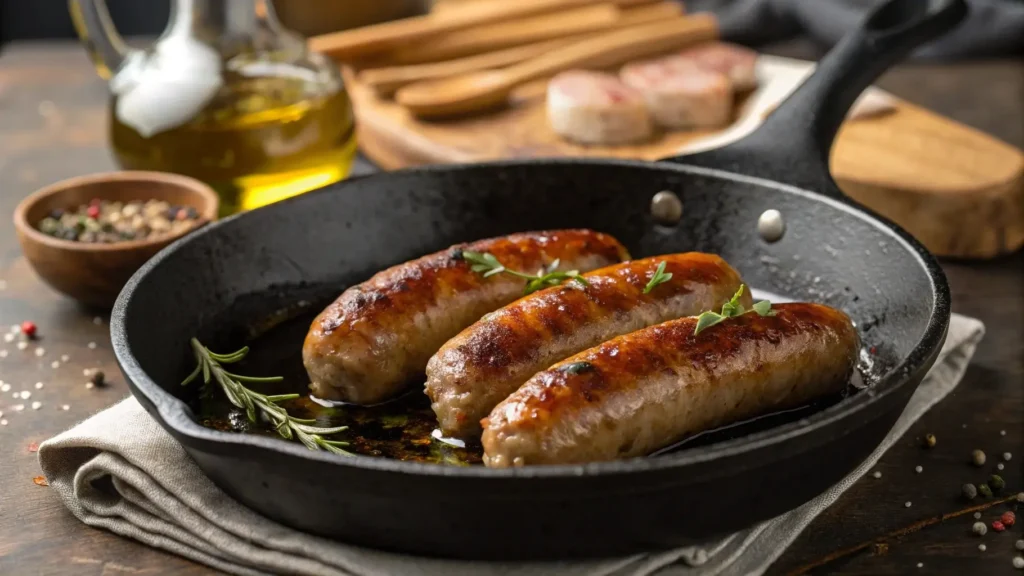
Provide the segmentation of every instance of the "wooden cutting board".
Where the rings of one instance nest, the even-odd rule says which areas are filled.
[[[990,136],[893,97],[894,110],[875,116],[848,120],[841,130],[831,157],[831,172],[844,193],[901,225],[937,255],[986,259],[1015,250],[1024,244],[1024,153]],[[736,140],[755,129],[767,113],[797,86],[813,69],[812,63],[763,55],[757,64],[761,87],[739,106],[734,124],[718,132],[670,132],[642,145],[613,147],[583,147],[566,142],[551,131],[545,116],[545,81],[536,82],[517,89],[508,108],[488,114],[443,121],[416,120],[393,101],[379,99],[348,70],[344,72],[357,117],[360,147],[366,155],[386,170],[426,164],[475,162],[488,160],[561,156],[613,157],[651,160],[716,147]]]

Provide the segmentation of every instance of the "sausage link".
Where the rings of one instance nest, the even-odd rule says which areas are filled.
[[[536,375],[500,404],[485,418],[482,439],[487,467],[594,462],[645,455],[695,433],[769,413],[806,404],[818,398],[843,391],[854,368],[860,339],[846,314],[823,305],[796,303],[776,305],[774,316],[760,316],[752,312],[707,328],[695,336],[696,317],[674,320],[622,336],[567,359]]]
[[[617,336],[669,320],[719,308],[735,293],[742,283],[739,273],[717,255],[697,253],[658,256],[614,265],[585,274],[586,285],[574,282],[536,292],[486,316],[446,343],[428,362],[426,390],[443,432],[450,436],[466,437],[480,434],[480,421],[500,402],[536,373],[569,356]],[[664,273],[673,275],[670,280],[656,286],[646,295],[643,291],[661,263],[665,264]],[[745,291],[742,302],[749,307],[750,295]]]
[[[446,341],[485,314],[520,297],[524,288],[524,280],[504,274],[487,277],[471,270],[469,263],[462,258],[462,251],[490,252],[508,269],[534,272],[559,260],[559,270],[591,270],[629,258],[626,250],[614,237],[589,230],[558,230],[523,233],[458,245],[382,271],[365,282],[347,289],[314,320],[303,345],[303,361],[310,379],[312,392],[316,397],[362,404],[377,403],[398,395],[423,374],[429,357]]]

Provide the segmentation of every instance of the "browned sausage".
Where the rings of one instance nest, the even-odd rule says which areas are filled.
[[[849,317],[837,310],[818,304],[798,303],[775,305],[776,315],[763,317],[753,312],[725,320],[694,335],[696,317],[671,321],[622,336],[567,359],[536,375],[496,407],[484,421],[483,443],[485,463],[491,467],[603,461],[644,455],[692,434],[768,413],[804,405],[815,399],[842,391],[853,371],[860,341]]]
[[[311,381],[312,392],[316,397],[362,404],[377,403],[399,394],[423,374],[428,359],[446,341],[485,314],[520,297],[526,284],[522,279],[503,274],[487,277],[471,270],[469,263],[462,258],[462,251],[489,252],[509,269],[532,273],[559,260],[559,270],[591,270],[629,258],[626,249],[612,236],[588,230],[559,230],[517,234],[460,245],[384,270],[363,283],[349,288],[315,319],[304,342],[303,361]]]
[[[518,300],[486,316],[446,343],[428,362],[426,390],[445,435],[465,437],[480,434],[480,421],[500,402],[536,373],[558,361],[616,336],[672,319],[698,314],[709,309],[720,309],[742,284],[740,275],[716,254],[686,253],[658,256],[614,265],[584,274],[587,284],[571,283],[544,290]],[[644,290],[662,262],[671,279],[655,286],[645,295]],[[741,302],[749,307],[750,297],[746,291]]]

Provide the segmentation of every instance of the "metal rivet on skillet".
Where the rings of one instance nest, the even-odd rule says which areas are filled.
[[[762,213],[758,220],[758,232],[765,241],[770,242],[776,242],[782,237],[785,231],[785,224],[781,214],[778,210],[770,209]]]
[[[682,202],[676,194],[670,191],[661,191],[654,195],[651,201],[651,214],[658,223],[665,225],[674,225],[678,223],[682,216],[683,209]]]

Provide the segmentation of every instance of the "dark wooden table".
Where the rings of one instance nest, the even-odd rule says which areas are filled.
[[[49,489],[32,483],[41,470],[30,447],[128,395],[113,360],[104,313],[83,309],[42,285],[21,256],[9,219],[16,202],[36,188],[61,179],[114,167],[105,145],[106,91],[77,44],[13,44],[0,58],[0,334],[25,319],[38,323],[41,339],[23,352],[0,338],[0,378],[12,387],[0,397],[0,409],[7,424],[0,427],[0,575],[207,574],[210,569],[79,523]],[[957,391],[930,412],[880,461],[881,480],[866,476],[808,528],[769,572],[773,574],[816,573],[859,574],[1013,574],[1014,540],[1021,538],[1024,519],[1007,533],[975,538],[968,533],[974,517],[965,514],[939,522],[940,518],[967,508],[958,497],[962,483],[984,478],[1004,451],[1015,455],[1002,473],[1011,492],[1024,489],[1024,253],[986,262],[945,262],[944,267],[952,287],[955,311],[983,319],[989,332]],[[988,132],[1017,146],[1024,146],[1024,61],[904,66],[888,74],[879,84],[903,97]],[[110,375],[110,387],[86,390],[83,369],[100,368]],[[974,447],[989,453],[989,464],[982,472],[966,463]],[[934,432],[939,441],[935,450],[923,451],[915,438]],[[813,57],[804,45],[781,47],[778,54]],[[12,393],[28,390],[32,398],[14,400]],[[364,161],[357,172],[374,170]],[[11,406],[24,404],[20,413]]]

